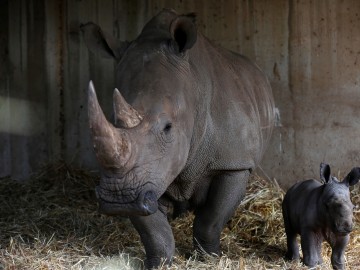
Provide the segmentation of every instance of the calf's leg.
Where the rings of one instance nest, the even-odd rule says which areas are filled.
[[[298,244],[296,238],[297,234],[292,232],[286,232],[287,238],[287,251],[285,257],[289,260],[295,260],[299,259],[299,249]]]
[[[332,249],[331,262],[334,270],[335,269],[345,269],[345,253],[346,245],[348,244],[349,240],[349,234],[345,236],[333,237],[335,238],[331,239],[330,244]]]
[[[287,208],[283,206],[283,215],[285,230],[287,238],[287,251],[285,257],[289,260],[295,260],[299,259],[299,249],[298,244],[296,239],[297,235],[297,234],[292,227],[287,212]]]
[[[304,264],[310,267],[313,267],[320,263],[321,263],[322,259],[318,257],[321,252],[321,247],[322,237],[319,235],[311,231],[306,230],[301,233],[301,243],[303,255],[303,258]]]
[[[193,228],[193,237],[194,245],[197,250],[204,251],[209,254],[219,254],[220,250],[220,234],[225,224],[234,213],[235,210],[245,195],[248,178],[251,173],[247,170],[242,171],[237,171],[225,172],[213,178],[204,205],[199,206],[195,212],[195,218]]]

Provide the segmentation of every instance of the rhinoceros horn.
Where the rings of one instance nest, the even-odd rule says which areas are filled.
[[[98,161],[105,168],[109,168],[118,169],[123,168],[130,157],[131,151],[131,143],[128,137],[126,130],[115,128],[112,124],[108,122],[98,102],[98,101],[93,83],[90,80],[88,91],[88,110],[89,124],[93,139],[93,144]]]
[[[136,127],[134,126],[140,125],[139,124],[143,118],[142,117],[132,106],[127,103],[121,94],[118,89],[115,88],[113,96],[113,102],[115,117],[115,124],[118,124],[118,121],[121,121],[124,127],[129,128]]]

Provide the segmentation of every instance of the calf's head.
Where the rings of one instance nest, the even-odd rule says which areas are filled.
[[[320,168],[320,174],[321,180],[325,183],[324,186],[323,192],[321,196],[321,207],[325,213],[326,219],[326,223],[335,234],[347,234],[351,232],[353,228],[353,211],[355,207],[352,203],[350,198],[350,194],[349,187],[354,185],[359,182],[360,176],[360,168],[358,167],[353,168],[350,172],[341,182],[335,177],[331,176],[330,166],[327,164],[321,163]]]
[[[189,92],[196,90],[189,74],[189,65],[187,51],[193,46],[196,40],[196,32],[192,16],[179,16],[170,10],[161,14],[147,24],[139,37],[131,42],[122,42],[115,39],[101,30],[97,25],[90,23],[82,26],[85,41],[91,51],[95,51],[106,57],[113,57],[117,63],[117,77],[116,88],[113,95],[114,123],[108,122],[101,109],[96,96],[94,85],[90,81],[88,95],[88,114],[95,152],[102,169],[102,176],[97,191],[100,207],[100,211],[106,214],[139,215],[149,215],[158,210],[158,200],[185,166],[189,152],[194,122],[194,101]]]

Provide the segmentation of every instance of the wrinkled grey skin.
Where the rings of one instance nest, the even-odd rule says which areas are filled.
[[[353,212],[354,206],[350,199],[349,186],[355,185],[359,181],[360,175],[360,167],[355,167],[341,182],[330,174],[330,166],[321,162],[320,169],[320,176],[324,184],[312,179],[297,183],[288,190],[284,198],[282,206],[285,229],[287,237],[287,249],[286,258],[292,260],[299,258],[299,250],[296,237],[299,233],[301,237],[301,244],[303,255],[303,260],[305,265],[312,267],[322,263],[321,250],[321,243],[325,240],[329,243],[332,249],[331,262],[334,269],[344,269],[345,265],[344,256],[345,249],[349,239],[349,235],[353,228]]]
[[[178,15],[174,10],[163,10],[146,24],[138,38],[131,42],[120,42],[104,32],[96,24],[88,23],[82,26],[85,41],[89,49],[106,57],[113,57],[117,63],[117,81],[115,86],[121,93],[114,91],[114,124],[108,123],[97,102],[94,86],[90,82],[89,91],[89,120],[96,154],[103,173],[97,191],[101,213],[128,216],[140,235],[146,251],[146,266],[150,268],[158,266],[162,257],[170,264],[175,248],[173,234],[167,219],[167,210],[170,203],[187,202],[194,211],[193,239],[195,248],[219,255],[220,235],[224,225],[229,219],[244,196],[249,175],[259,162],[271,135],[274,118],[274,104],[270,86],[266,78],[259,68],[244,57],[214,45],[196,31],[194,14]]]

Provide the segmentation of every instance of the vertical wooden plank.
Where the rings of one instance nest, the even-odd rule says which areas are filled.
[[[298,143],[299,141],[299,135],[298,130],[301,125],[302,108],[297,106],[304,96],[300,93],[306,93],[311,86],[311,39],[309,34],[311,33],[311,3],[307,1],[290,2],[289,17],[289,85],[289,89],[291,93],[290,97],[292,108],[288,108],[285,113],[292,112],[292,119],[288,119],[287,114],[282,113],[285,117],[282,118],[287,130],[294,130],[293,134],[294,138],[289,148],[292,153],[291,158],[287,161],[282,162],[282,175],[286,175],[290,172],[284,166],[288,166],[294,170],[295,178],[300,177],[298,171],[298,166],[296,166],[296,161],[301,159],[301,147]],[[280,182],[284,181],[279,177]]]
[[[81,13],[88,14],[86,13],[92,11],[96,1],[67,1],[64,7],[63,36],[64,51],[63,52],[63,61],[64,69],[63,73],[64,79],[64,87],[63,91],[64,99],[63,113],[64,117],[64,143],[62,151],[63,151],[65,160],[69,163],[77,163],[79,160],[79,156],[85,159],[88,153],[78,151],[80,150],[81,139],[86,141],[88,137],[80,138],[80,129],[84,127],[84,123],[79,123],[80,114],[82,114],[81,110],[84,110],[83,103],[86,99],[86,89],[85,79],[82,86],[81,81],[84,75],[88,77],[89,66],[83,66],[81,61],[82,53],[80,47],[80,35],[79,28],[81,21]]]
[[[67,144],[67,153],[66,151],[67,160],[72,160],[79,165],[94,169],[97,165],[93,151],[87,115],[87,88],[90,79],[94,81],[101,106],[103,101],[100,97],[105,89],[104,89],[102,84],[98,79],[96,71],[103,66],[99,55],[95,55],[89,52],[83,40],[78,28],[81,23],[85,23],[89,21],[99,24],[97,11],[98,7],[98,1],[87,1],[78,3],[75,7],[73,2],[71,8],[69,5],[68,9],[75,9],[75,11],[71,17],[68,17],[66,22],[68,25],[73,24],[74,30],[77,34],[72,39],[69,43],[68,49],[78,53],[77,58],[77,63],[69,63],[74,66],[75,74],[70,74],[69,81],[72,85],[67,89],[76,97],[73,101],[73,116],[68,115],[67,121],[71,120],[76,128],[76,135],[75,140],[76,144]],[[70,81],[73,81],[77,79],[76,83]],[[76,152],[76,155],[71,154]],[[71,137],[67,138],[71,140]]]
[[[48,98],[47,100],[48,92],[46,87],[45,48],[45,22],[44,1],[40,0],[34,1],[26,1],[26,20],[24,23],[27,25],[26,34],[26,40],[23,42],[26,43],[26,54],[27,58],[26,63],[26,71],[25,78],[28,84],[27,91],[28,91],[26,100],[30,103],[31,114],[23,117],[29,117],[33,132],[26,137],[27,142],[26,149],[29,158],[28,160],[31,171],[35,171],[42,165],[48,161],[48,151],[47,138],[48,132],[47,111],[52,110],[53,106],[47,106]]]
[[[40,167],[47,159],[47,154],[46,133],[45,129],[46,123],[45,111],[46,101],[45,73],[43,51],[44,53],[44,18],[43,1],[9,1],[9,61],[11,64],[11,72],[9,78],[9,84],[10,94],[8,98],[9,112],[8,120],[9,126],[8,133],[10,137],[11,153],[11,174],[14,179],[27,179],[32,172]]]
[[[62,148],[64,144],[64,121],[62,107],[64,102],[63,89],[63,52],[64,48],[63,43],[63,16],[64,8],[63,1],[59,0],[55,0],[53,1],[45,1],[45,20],[46,24],[45,35],[45,48],[46,76],[47,102],[48,106],[47,111],[47,150],[49,154],[49,161],[53,161],[63,159],[63,155]]]
[[[9,28],[9,60],[12,65],[12,71],[10,75],[9,82],[10,96],[17,99],[26,100],[27,94],[26,65],[27,67],[26,58],[27,60],[26,53],[26,5],[25,1],[17,0],[9,2]],[[11,142],[10,140],[11,147],[11,174],[13,178],[21,180],[30,174],[29,159],[28,161],[27,141],[26,137],[19,134],[11,134]],[[19,108],[14,107],[11,102],[10,107],[10,122],[17,122],[16,115],[17,117],[19,111],[25,113]],[[22,124],[18,122],[17,125]]]
[[[239,37],[239,44],[237,47],[239,52],[244,55],[251,59],[255,59],[254,40],[253,41],[254,27],[254,21],[252,18],[254,10],[253,1],[246,0],[239,3],[238,15],[237,13],[238,22],[237,20],[238,29],[237,33]]]
[[[9,176],[11,172],[11,155],[9,127],[10,109],[10,98],[9,79],[9,75],[10,69],[8,52],[9,48],[8,37],[9,36],[8,29],[9,20],[8,15],[9,6],[8,1],[1,1],[0,4],[0,62],[2,63],[0,66],[0,78],[2,78],[0,81],[0,178],[2,177]]]
[[[252,17],[254,22],[253,37],[253,43],[254,57],[252,60],[256,62],[266,75],[270,81],[277,111],[277,119],[270,143],[261,163],[259,167],[259,172],[274,177],[282,174],[285,162],[290,166],[289,161],[294,161],[294,154],[293,147],[294,143],[294,131],[291,126],[293,119],[292,113],[293,109],[292,93],[289,84],[289,54],[288,50],[289,46],[289,1],[284,0],[274,1],[261,0],[253,3],[253,13]]]

